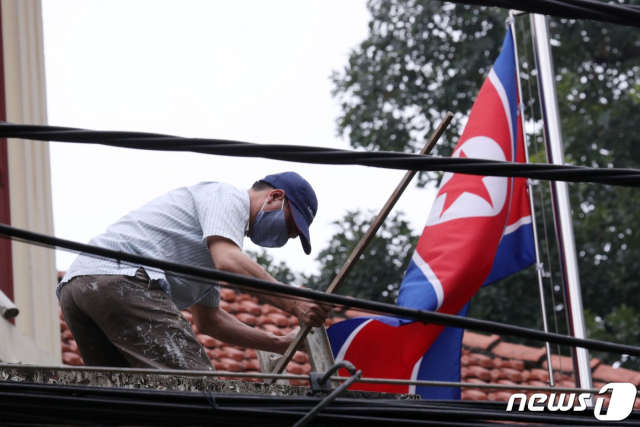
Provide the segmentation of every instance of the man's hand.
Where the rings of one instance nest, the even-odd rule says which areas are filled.
[[[267,281],[279,283],[276,279],[270,276],[262,267],[241,251],[239,247],[229,239],[218,236],[209,236],[208,240],[209,250],[217,269],[237,274],[253,277]],[[311,302],[303,300],[292,300],[288,298],[273,295],[253,289],[239,288],[256,296],[263,301],[294,315],[303,323],[316,327],[323,325],[332,307],[328,304]]]
[[[300,322],[315,327],[320,327],[324,324],[332,308],[329,304],[313,302],[304,300],[294,300],[292,313],[297,317]]]
[[[284,354],[290,345],[295,339],[301,328],[297,327],[288,334],[283,336],[278,336],[272,335],[278,342],[279,349],[276,352],[279,354]]]

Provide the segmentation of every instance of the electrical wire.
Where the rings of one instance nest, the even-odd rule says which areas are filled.
[[[172,425],[261,426],[292,425],[321,401],[321,398],[310,397],[222,394],[183,391],[179,392],[142,389],[116,389],[77,385],[69,386],[12,382],[0,382],[0,425],[66,425],[93,423],[103,425]],[[439,426],[461,426],[472,425],[487,426],[527,422],[539,425],[602,425],[593,415],[593,411],[588,409],[583,412],[552,412],[545,408],[540,412],[529,411],[527,407],[524,412],[506,411],[506,404],[502,402],[442,401],[338,398],[314,418],[313,425],[334,427],[359,425],[376,426],[434,425]],[[634,411],[628,419],[615,424],[623,426],[639,425],[640,412]]]
[[[632,346],[587,339],[582,339],[499,323],[404,307],[378,302],[346,297],[341,295],[318,292],[231,273],[197,266],[181,264],[107,249],[62,239],[12,227],[4,224],[0,224],[0,235],[27,242],[34,242],[54,248],[62,248],[71,250],[162,269],[164,271],[181,273],[205,279],[221,281],[257,290],[344,306],[419,321],[425,323],[465,328],[477,331],[510,335],[541,341],[546,341],[594,350],[640,356],[640,348]]]
[[[177,152],[184,151],[215,155],[243,157],[257,157],[312,164],[357,165],[401,170],[426,171],[441,171],[486,176],[515,177],[573,182],[587,182],[621,186],[640,187],[640,170],[617,168],[593,168],[581,166],[542,164],[526,164],[484,159],[450,157],[444,158],[427,155],[382,151],[355,151],[295,145],[259,144],[235,141],[214,139],[185,138],[166,135],[136,132],[108,131],[95,131],[83,129],[33,125],[22,125],[0,122],[0,137],[89,144],[96,144],[124,148]]]
[[[534,1],[528,0],[447,0],[448,2],[481,6],[492,6],[558,17],[568,19],[583,19],[613,23],[627,26],[640,27],[640,6],[634,5],[614,3],[606,3],[598,1],[588,0],[538,0]]]

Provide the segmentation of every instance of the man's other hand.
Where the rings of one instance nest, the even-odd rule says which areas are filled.
[[[287,335],[275,337],[278,341],[279,349],[277,353],[281,354],[285,353],[289,346],[295,339],[301,328],[297,327]]]
[[[315,327],[320,327],[324,324],[332,308],[330,304],[319,303],[303,300],[294,300],[294,306],[293,313],[298,319],[302,323]]]

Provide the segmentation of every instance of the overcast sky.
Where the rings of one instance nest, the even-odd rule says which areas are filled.
[[[222,138],[260,143],[293,144],[348,148],[347,141],[337,136],[335,121],[341,110],[331,95],[332,84],[328,76],[347,65],[349,52],[367,37],[369,16],[365,1],[160,1],[83,1],[43,0],[44,34],[49,124],[103,130],[144,131],[190,137]],[[311,228],[312,256],[305,256],[298,241],[291,241],[284,248],[268,250],[276,260],[285,260],[295,270],[311,273],[319,269],[314,259],[336,230],[330,223],[341,218],[348,209],[380,209],[405,173],[357,166],[309,165],[268,160],[224,157],[185,153],[152,152],[51,142],[52,175],[55,235],[84,243],[105,230],[107,226],[131,210],[172,189],[205,181],[225,181],[244,189],[267,174],[293,169],[310,181],[319,198],[319,212]],[[396,207],[404,212],[415,230],[423,229],[435,193],[410,187]],[[76,255],[57,251],[57,267],[65,271]],[[257,250],[248,238],[244,249]]]

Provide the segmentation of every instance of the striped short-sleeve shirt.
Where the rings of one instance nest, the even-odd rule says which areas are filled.
[[[230,239],[242,250],[244,237],[249,226],[250,204],[248,192],[223,183],[204,182],[193,186],[179,188],[157,198],[128,214],[109,227],[106,232],[92,239],[89,244],[110,249],[178,263],[189,264],[209,268],[216,268],[207,246],[207,237],[220,236]],[[56,291],[59,299],[61,287],[75,276],[86,275],[120,275],[135,276],[137,269],[143,267],[152,280],[156,280],[172,299],[178,308],[183,309],[197,303],[213,307],[218,306],[220,297],[219,287],[203,283],[198,279],[179,276],[153,268],[114,261],[80,254],[70,267]]]

